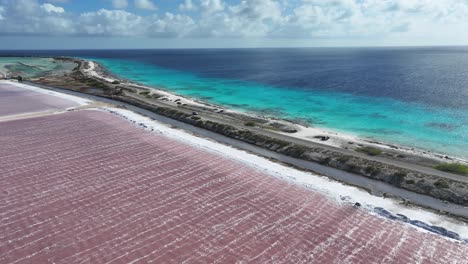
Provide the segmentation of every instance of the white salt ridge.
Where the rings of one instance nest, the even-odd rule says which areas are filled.
[[[373,196],[364,190],[335,181],[323,176],[319,176],[309,172],[302,171],[273,162],[265,158],[204,138],[196,136],[184,131],[172,128],[164,124],[128,110],[113,108],[107,108],[103,110],[116,114],[137,124],[142,128],[191,145],[225,157],[229,159],[233,159],[253,167],[268,174],[299,184],[307,188],[324,194],[333,199],[338,203],[346,203],[351,204],[358,202],[365,208],[372,212],[379,207],[383,208],[393,214],[399,214],[404,215],[412,220],[417,220],[430,225],[441,227],[458,234],[464,239],[468,238],[468,225],[460,221],[447,216],[441,215],[416,207],[402,205],[397,200]]]

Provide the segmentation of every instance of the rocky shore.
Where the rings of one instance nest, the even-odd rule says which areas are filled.
[[[435,170],[432,166],[454,158],[442,156],[428,156],[411,153],[394,146],[379,145],[374,142],[348,141],[336,141],[327,134],[314,135],[310,141],[293,136],[301,129],[301,125],[282,121],[237,113],[226,109],[187,98],[176,96],[169,93],[129,82],[107,73],[95,63],[72,58],[55,58],[59,60],[76,62],[77,66],[71,73],[63,75],[51,75],[29,80],[34,83],[67,89],[127,103],[173,119],[278,153],[303,160],[313,162],[373,179],[385,182],[399,188],[430,196],[452,203],[464,206],[468,206],[468,177]],[[319,142],[328,141],[337,144],[326,145]]]

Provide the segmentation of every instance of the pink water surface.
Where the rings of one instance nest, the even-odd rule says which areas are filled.
[[[134,127],[126,121],[108,113],[96,111],[80,111],[45,117],[5,122],[1,124],[0,152],[0,263],[261,263],[467,263],[468,247],[464,244],[413,228],[404,224],[379,217],[348,205],[340,205],[326,196],[260,172],[251,167],[170,139]]]

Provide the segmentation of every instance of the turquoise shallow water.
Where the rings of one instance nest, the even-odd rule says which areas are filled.
[[[49,58],[23,57],[0,57],[0,72],[6,74],[15,76],[20,75],[27,78],[40,76],[41,75],[52,72],[57,73],[62,72],[71,71],[76,65],[72,63],[60,62],[54,61],[53,59]]]
[[[102,65],[112,73],[132,81],[159,88],[182,95],[196,98],[209,102],[229,107],[241,111],[249,111],[271,116],[302,121],[314,126],[351,134],[361,137],[399,144],[468,158],[468,110],[429,106],[422,103],[406,102],[390,98],[382,97],[353,95],[349,93],[299,89],[295,87],[275,86],[231,79],[202,77],[190,72],[174,70],[140,62],[118,59],[90,58]]]

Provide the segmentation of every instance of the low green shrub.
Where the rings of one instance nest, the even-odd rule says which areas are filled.
[[[380,149],[372,147],[362,147],[357,149],[356,150],[356,151],[367,154],[367,155],[372,156],[377,156],[381,154],[383,152]]]
[[[294,145],[285,150],[285,152],[286,154],[291,156],[294,157],[299,158],[304,155],[305,152],[306,154],[307,149],[308,148],[300,145]]]
[[[325,157],[327,158],[324,158],[320,160],[320,164],[324,165],[328,165],[330,163],[331,159],[330,157]]]
[[[365,168],[365,171],[366,173],[372,175],[370,176],[375,176],[379,174],[381,171],[380,169],[373,166],[369,166]]]
[[[408,175],[407,174],[406,172],[399,171],[395,173],[394,172],[394,176],[402,178],[404,178]]]
[[[443,188],[449,188],[449,186],[447,182],[441,179],[439,180],[438,181],[434,183],[434,187],[435,186],[440,189]]]
[[[390,183],[399,187],[404,180],[407,175],[407,173],[405,172],[398,171],[394,173],[391,179]]]
[[[346,163],[352,158],[349,156],[342,156],[337,159],[340,163]]]
[[[359,171],[359,166],[358,166],[354,164],[348,164],[345,169],[345,170],[349,172],[354,173]]]
[[[87,82],[88,85],[95,88],[108,89],[109,87],[103,83],[99,81],[92,79],[88,79]]]
[[[255,126],[255,122],[249,121],[247,122],[245,122],[244,125],[250,127],[254,127]]]
[[[456,174],[468,176],[468,167],[458,163],[452,163],[448,164],[448,163],[446,164],[440,164],[433,167],[436,169],[442,171]]]

